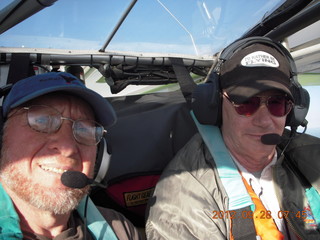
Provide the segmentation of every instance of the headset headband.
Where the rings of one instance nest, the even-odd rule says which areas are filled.
[[[296,129],[299,125],[306,126],[307,122],[305,119],[308,111],[310,100],[308,92],[301,86],[297,79],[297,71],[295,63],[289,51],[281,44],[275,42],[268,38],[256,36],[238,40],[234,42],[220,52],[218,61],[215,66],[211,68],[206,79],[206,83],[197,86],[193,94],[192,108],[199,122],[203,124],[209,124],[219,126],[221,125],[222,117],[221,111],[222,105],[221,92],[221,88],[219,79],[221,66],[228,60],[238,51],[256,43],[268,45],[274,48],[288,60],[290,67],[290,91],[291,91],[296,105],[287,117],[286,125]]]

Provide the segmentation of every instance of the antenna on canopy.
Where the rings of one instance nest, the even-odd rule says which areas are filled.
[[[157,0],[158,3],[166,10],[179,25],[187,32],[191,39],[196,55],[198,55],[198,51],[193,38],[192,34],[188,30],[174,15],[160,0]]]

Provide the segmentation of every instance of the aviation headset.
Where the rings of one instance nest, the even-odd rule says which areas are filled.
[[[110,162],[111,154],[108,148],[107,140],[103,137],[97,147],[97,154],[94,171],[94,181],[99,183],[104,179],[108,169]],[[3,129],[5,121],[2,111],[2,104],[4,100],[5,97],[7,96],[11,89],[13,85],[12,84],[8,84],[3,87],[0,88],[0,100],[2,97],[2,102],[0,106],[0,151],[2,147],[2,145]]]
[[[222,90],[220,84],[220,69],[224,62],[231,58],[236,52],[247,47],[248,46],[257,43],[268,45],[278,50],[288,61],[290,65],[290,90],[292,94],[295,105],[287,117],[286,122],[286,126],[290,126],[294,131],[300,125],[306,128],[307,122],[305,118],[308,112],[310,100],[309,93],[300,84],[297,79],[296,72],[297,74],[296,66],[292,57],[288,50],[281,44],[277,43],[266,37],[250,37],[236,41],[231,44],[221,52],[217,63],[210,70],[206,79],[205,83],[198,85],[193,92],[192,107],[194,113],[198,120],[202,124],[207,124],[217,126],[221,126],[222,122]]]

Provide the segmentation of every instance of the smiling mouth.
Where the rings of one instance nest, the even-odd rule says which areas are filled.
[[[40,165],[40,168],[46,171],[56,173],[61,174],[67,171],[67,170],[57,168],[53,167],[44,166]]]

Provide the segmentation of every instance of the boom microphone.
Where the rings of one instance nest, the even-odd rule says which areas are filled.
[[[273,133],[269,133],[271,134],[266,134],[261,136],[261,142],[266,145],[276,145],[280,143],[283,139],[279,134]]]
[[[61,176],[61,181],[64,186],[71,188],[75,188],[80,189],[86,187],[87,185],[98,186],[104,188],[108,187],[87,177],[84,173],[77,171],[65,171]]]

